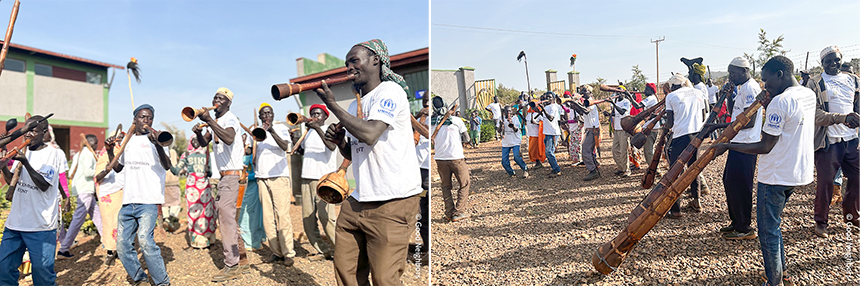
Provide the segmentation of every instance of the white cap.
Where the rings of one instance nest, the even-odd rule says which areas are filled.
[[[829,54],[832,53],[837,53],[840,58],[842,57],[842,54],[840,50],[837,46],[833,45],[825,48],[821,51],[820,56],[820,57],[823,62],[824,57]]]
[[[670,86],[675,85],[679,85],[683,87],[692,87],[692,83],[684,76],[680,72],[676,72],[667,82]]]
[[[730,63],[731,66],[734,66],[743,68],[747,68],[747,69],[751,68],[749,61],[746,58],[742,57],[735,57]]]

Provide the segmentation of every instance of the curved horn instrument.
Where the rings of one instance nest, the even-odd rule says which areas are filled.
[[[659,102],[655,105],[641,112],[634,116],[629,116],[621,118],[620,123],[622,129],[631,135],[634,135],[640,131],[639,124],[643,121],[650,115],[658,108],[663,107],[665,103],[665,98]]]
[[[349,188],[349,184],[345,176],[346,171],[352,160],[344,158],[341,165],[336,172],[327,174],[320,178],[319,183],[316,190],[319,197],[328,203],[333,204],[341,203],[350,195],[353,190]],[[364,119],[364,114],[361,107],[361,98],[360,94],[356,93],[357,107],[356,115],[360,119]],[[339,123],[335,126],[339,130],[344,127]]]
[[[299,113],[292,112],[287,115],[286,120],[290,125],[297,125],[305,122],[311,119],[308,117],[306,117]]]
[[[182,109],[181,114],[182,118],[187,122],[193,121],[195,119],[201,114],[212,110],[217,108],[219,106],[217,105],[214,106],[200,109],[196,109],[192,107],[186,107]]]
[[[706,125],[698,135],[685,149],[667,173],[642,202],[633,210],[628,218],[629,224],[612,240],[600,246],[592,257],[592,264],[598,272],[605,274],[611,273],[620,265],[637,242],[643,238],[669,210],[671,206],[711,160],[715,157],[715,148],[710,148],[690,167],[684,172],[686,163],[694,154],[708,132],[703,131],[710,128]],[[743,126],[747,124],[750,119],[762,105],[763,101],[757,100],[753,105],[742,113],[723,133],[718,139],[717,143],[729,142]],[[705,123],[713,122],[728,92],[721,91],[722,95]]]
[[[13,149],[8,151],[1,159],[0,157],[0,161],[7,161],[15,156],[20,152],[23,152],[26,147],[28,146],[32,139],[28,138],[26,138],[19,147]]]
[[[263,128],[257,127],[256,127],[252,129],[248,127],[241,123],[240,122],[240,126],[249,134],[251,134],[255,141],[259,142],[267,139],[267,135],[265,130]]]
[[[279,101],[283,99],[302,92],[303,91],[316,89],[322,87],[322,81],[299,84],[290,83],[276,84],[271,87],[271,94],[274,100]],[[345,76],[327,79],[323,80],[329,85],[336,84],[355,79],[355,74],[351,74]]]
[[[671,136],[671,132],[666,132],[664,131],[661,135],[660,139],[655,147],[651,162],[650,162],[646,173],[643,177],[641,184],[642,189],[650,189],[653,185],[659,163],[662,157],[662,153],[666,142],[668,137]]]
[[[638,132],[632,137],[630,141],[633,146],[638,149],[642,148],[646,142],[648,137],[652,131],[652,130],[661,119],[666,112],[664,108],[660,113],[651,120],[645,128]]]
[[[169,147],[173,142],[174,138],[172,134],[166,131],[162,131],[156,130],[150,126],[146,125],[143,125],[143,128],[150,131],[150,132],[155,133],[157,138],[156,140],[159,144],[160,146],[165,147]]]

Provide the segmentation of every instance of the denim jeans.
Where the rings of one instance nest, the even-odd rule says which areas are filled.
[[[157,285],[166,285],[170,282],[166,270],[165,264],[160,249],[156,244],[154,240],[154,230],[157,219],[158,206],[153,204],[126,204],[121,207],[118,217],[118,224],[117,247],[118,257],[122,263],[128,275],[135,281],[139,281],[146,280],[147,276],[139,261],[137,252],[132,244],[136,235],[154,283]]]
[[[766,276],[771,285],[777,285],[782,282],[783,277],[783,273],[786,269],[786,262],[784,245],[780,227],[782,214],[785,206],[790,196],[793,192],[795,186],[782,186],[757,183],[757,213],[758,233],[763,256]]]
[[[560,168],[555,157],[555,153],[557,145],[558,137],[557,135],[545,135],[544,141],[546,149],[546,156],[549,163],[552,169],[552,173],[560,173]]]
[[[518,144],[517,146],[507,147],[502,147],[502,164],[504,168],[509,175],[514,175],[514,172],[510,165],[510,161],[509,154],[512,150],[514,155],[514,160],[525,173],[527,171],[527,167],[521,156],[520,151],[520,147]]]
[[[56,246],[56,240],[57,230],[30,232],[25,232],[17,231],[5,228],[0,246],[0,285],[18,285],[19,272],[18,267],[21,266],[25,250],[29,251],[32,268],[33,285],[56,285],[56,273],[54,269]]]

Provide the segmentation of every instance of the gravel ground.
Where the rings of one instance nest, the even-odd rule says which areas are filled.
[[[261,250],[247,252],[251,265],[251,273],[241,278],[221,283],[211,283],[209,278],[223,267],[223,257],[219,233],[214,245],[208,249],[197,249],[189,248],[185,238],[186,220],[181,218],[182,231],[172,234],[156,231],[155,240],[161,249],[172,285],[336,285],[332,261],[309,261],[307,257],[309,253],[315,252],[305,237],[295,244],[297,254],[294,267],[287,268],[280,264],[275,265],[261,262],[272,255],[266,246]],[[106,266],[103,262],[106,252],[101,248],[97,238],[79,233],[77,245],[70,250],[75,256],[70,260],[56,260],[55,269],[58,275],[57,285],[127,285],[127,275],[119,260],[112,266]],[[424,264],[417,272],[415,264],[409,263],[405,272],[401,278],[405,285],[428,285],[428,267]],[[292,205],[290,209],[294,231],[302,231],[301,216],[301,205]],[[21,285],[32,285],[32,281],[28,277],[21,281]]]
[[[721,238],[718,229],[729,224],[722,182],[725,156],[719,157],[706,168],[704,175],[712,192],[702,198],[703,213],[686,212],[681,220],[661,220],[634,248],[618,270],[608,276],[595,272],[590,260],[598,247],[616,236],[627,224],[627,215],[649,193],[638,185],[645,171],[635,171],[630,178],[619,178],[611,174],[616,170],[611,155],[611,141],[603,125],[604,135],[601,145],[602,155],[598,160],[602,167],[602,178],[589,182],[580,180],[588,173],[584,167],[572,167],[565,147],[559,147],[558,155],[563,177],[548,180],[549,168],[532,170],[530,179],[519,178],[520,171],[511,160],[518,177],[508,177],[499,161],[501,150],[500,141],[484,143],[477,149],[466,149],[466,160],[472,170],[471,183],[473,218],[449,224],[444,218],[439,176],[434,167],[432,173],[432,236],[434,252],[432,261],[433,285],[761,285],[763,269],[759,240],[727,241]],[[815,183],[795,189],[784,212],[782,224],[789,274],[798,285],[858,285],[860,270],[860,256],[858,231],[849,234],[845,227],[833,225],[840,221],[841,208],[830,209],[829,239],[814,236],[813,207]],[[523,140],[523,152],[527,153],[527,140]],[[753,227],[757,227],[753,208]]]

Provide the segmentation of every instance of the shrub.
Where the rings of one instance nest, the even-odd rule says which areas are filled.
[[[481,127],[480,142],[485,142],[494,141],[496,132],[495,127],[495,122],[491,119],[487,120],[483,120]]]

